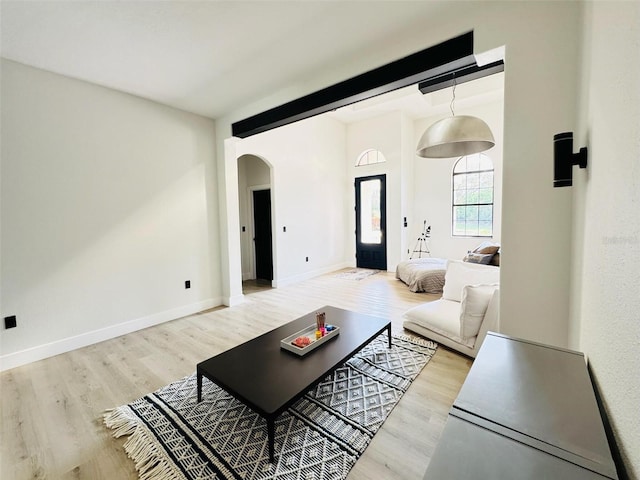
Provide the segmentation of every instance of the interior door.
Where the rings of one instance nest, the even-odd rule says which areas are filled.
[[[253,191],[254,232],[255,263],[256,273],[256,279],[268,280],[269,281],[273,280],[272,236],[271,205],[271,200],[270,189]]]
[[[387,270],[386,240],[386,174],[374,176],[355,178],[356,212],[356,267]]]

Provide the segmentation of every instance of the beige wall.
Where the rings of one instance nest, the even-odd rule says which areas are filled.
[[[630,478],[640,479],[640,281],[640,95],[640,2],[594,2],[588,4],[585,17],[585,30],[581,127],[574,142],[574,151],[585,144],[590,149],[586,172],[574,167],[574,185],[571,189],[575,197],[573,289],[574,293],[571,328],[573,345],[586,353],[597,386],[601,394]]]

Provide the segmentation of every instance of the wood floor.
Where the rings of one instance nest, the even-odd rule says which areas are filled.
[[[101,420],[105,410],[131,401],[195,371],[196,363],[327,304],[392,319],[393,332],[403,333],[401,314],[412,306],[436,297],[413,293],[392,274],[380,273],[359,281],[338,278],[328,274],[289,287],[274,289],[251,289],[243,304],[230,308],[222,307],[180,319],[18,368],[0,374],[1,398],[1,436],[0,479],[137,479],[135,467],[123,451],[124,439],[114,439]],[[421,479],[443,428],[448,411],[466,376],[471,363],[470,359],[439,346],[435,355],[400,401],[348,476],[348,480],[381,479]]]

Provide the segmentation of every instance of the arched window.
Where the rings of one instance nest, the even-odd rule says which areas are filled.
[[[453,168],[452,194],[452,235],[458,236],[491,237],[493,233],[494,174],[494,168],[491,159],[482,153],[460,157]]]
[[[386,158],[384,156],[380,151],[373,149],[369,149],[360,154],[356,162],[356,166],[360,166],[369,165],[373,164],[386,162]]]

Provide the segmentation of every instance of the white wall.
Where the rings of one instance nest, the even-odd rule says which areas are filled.
[[[194,312],[220,303],[221,291],[219,268],[214,123],[210,120],[107,89],[3,60],[2,65],[2,132],[1,161],[2,173],[1,316],[17,315],[18,328],[0,331],[2,369],[11,367]],[[184,280],[191,280],[191,289],[185,290]]]
[[[265,159],[272,167],[272,196],[274,256],[274,286],[281,286],[344,266],[346,226],[348,185],[346,173],[346,127],[341,123],[326,117],[316,117],[254,136],[237,142],[235,150],[237,155],[251,154]]]
[[[568,2],[554,3],[520,2],[502,4],[493,14],[498,22],[487,21],[479,24],[479,38],[494,39],[492,44],[502,43],[506,45],[503,175],[503,196],[501,276],[501,328],[503,333],[566,347],[568,338],[571,234],[571,194],[552,187],[553,134],[576,129],[576,100],[577,68],[581,28],[580,19],[582,4]]]
[[[461,260],[468,251],[472,250],[484,241],[501,242],[502,198],[503,130],[503,112],[504,104],[501,99],[481,106],[462,108],[456,108],[456,115],[472,115],[483,119],[491,129],[497,145],[484,153],[490,157],[494,165],[494,229],[492,238],[466,237],[452,236],[452,170],[458,158],[444,159],[426,159],[415,156],[415,172],[414,176],[415,186],[415,204],[414,209],[415,219],[410,230],[410,238],[414,238],[414,243],[422,231],[424,219],[432,227],[429,245],[432,257]],[[447,116],[444,114],[414,121],[416,144],[424,131],[435,122]],[[449,94],[452,89],[446,89]],[[413,250],[412,244],[409,250]]]
[[[266,188],[270,188],[270,167],[261,158],[250,155],[243,155],[238,160],[238,185],[240,220],[240,229],[242,264],[242,280],[255,279],[255,251],[253,247],[254,232],[252,210],[253,212],[253,191]]]
[[[640,479],[640,284],[638,280],[640,265],[640,63],[640,2],[592,2],[587,5],[583,78],[584,92],[581,105],[582,125],[575,135],[574,150],[588,145],[588,166],[585,171],[574,167],[574,186],[569,190],[575,197],[574,243],[577,247],[574,257],[573,281],[575,294],[572,315],[573,345],[586,353],[597,386],[601,394],[630,478]]]
[[[400,245],[401,250],[400,253],[399,261],[407,260],[409,256],[406,252],[413,249],[417,238],[410,234],[410,233],[420,221],[415,214],[416,206],[415,196],[417,179],[415,175],[415,161],[416,157],[415,153],[417,142],[414,130],[413,120],[404,115],[401,119],[402,123],[401,130],[401,143],[402,147],[401,154],[401,204],[400,213],[402,218]],[[404,221],[405,217],[407,226],[405,228]]]

